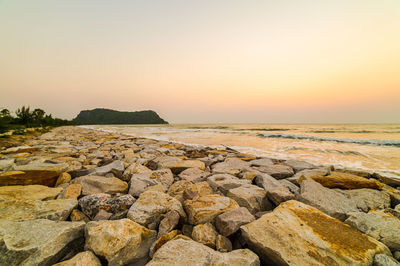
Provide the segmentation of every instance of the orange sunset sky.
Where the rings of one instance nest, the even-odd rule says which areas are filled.
[[[74,118],[80,110],[101,107],[127,111],[153,109],[171,123],[353,123],[357,122],[400,123],[400,0],[361,0],[313,1],[309,0],[255,1],[214,0],[210,1],[158,1],[46,0],[0,0],[0,106],[14,110],[23,105],[40,108],[61,118]]]

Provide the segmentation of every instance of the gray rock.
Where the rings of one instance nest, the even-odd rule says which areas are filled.
[[[289,191],[290,190],[286,187],[276,187],[278,188],[273,188],[266,191],[266,192],[268,199],[276,205],[278,206],[281,203],[286,201],[295,199],[295,195]]]
[[[216,239],[216,250],[222,252],[228,252],[232,251],[232,244],[230,240],[226,237],[222,235],[218,235]]]
[[[128,190],[128,184],[118,178],[114,177],[108,177],[89,175],[87,176],[82,176],[74,179],[70,182],[76,184],[81,184],[82,188],[82,194],[84,196],[93,194],[102,193],[112,194],[117,193],[123,193],[125,194]]]
[[[274,188],[283,186],[283,184],[278,181],[278,180],[267,174],[263,173],[264,174],[257,175],[255,179],[255,181],[256,185],[257,185],[265,190],[268,190]]]
[[[343,192],[350,195],[354,198],[358,198],[360,200],[364,201],[367,206],[368,209],[371,210],[390,208],[391,201],[390,199],[390,195],[386,192],[373,189],[369,189],[365,188],[363,189],[342,190],[342,193]]]
[[[159,184],[163,186],[164,192],[168,190],[168,189],[172,184],[174,180],[173,175],[170,169],[155,170],[157,171],[146,172],[137,174],[133,174],[130,183],[129,195],[130,194],[136,197],[140,196],[140,194],[144,192],[147,187]]]
[[[250,165],[253,166],[269,166],[274,164],[274,163],[271,159],[265,158],[261,159],[258,159],[250,161]]]
[[[217,228],[219,233],[224,236],[229,236],[233,234],[237,231],[239,230],[240,226],[247,224],[255,220],[255,217],[249,212],[247,208],[241,207],[224,213],[216,217],[215,223],[216,227]]]
[[[117,160],[113,162],[103,166],[95,168],[89,171],[89,175],[101,176],[105,176],[106,174],[111,173],[115,175],[117,177],[121,179],[125,168],[122,162],[118,160]]]
[[[179,176],[182,180],[186,180],[192,182],[200,182],[205,181],[210,174],[209,172],[206,172],[197,168],[188,168],[180,173]]]
[[[236,188],[230,189],[227,194],[227,196],[235,200],[239,205],[239,206],[247,208],[252,214],[254,214],[261,211],[272,210],[274,206],[268,199],[266,196],[266,191],[258,186],[252,185],[241,186]]]
[[[66,220],[69,216],[72,210],[78,205],[78,201],[70,199],[59,199],[55,200],[42,201],[38,200],[12,200],[0,201],[0,219],[7,220],[20,220],[43,219],[47,219],[51,220],[58,221]]]
[[[25,165],[15,165],[13,166],[13,170],[18,171],[55,171],[59,173],[65,172],[68,168],[70,166],[66,163],[56,163],[58,164],[51,163],[47,163],[39,161],[34,161],[30,163]]]
[[[373,266],[399,266],[400,264],[400,263],[396,261],[393,257],[391,257],[385,254],[376,254],[374,258]]]
[[[378,240],[383,243],[387,246],[393,251],[400,251],[400,219],[388,213],[381,211],[375,211],[367,213],[350,213],[348,218],[344,222],[356,228],[362,232]]]
[[[289,166],[281,164],[277,164],[273,165],[265,166],[258,167],[255,169],[261,172],[266,173],[277,179],[282,179],[290,177],[294,175],[294,173],[293,169]]]
[[[174,229],[175,229],[179,222],[180,218],[180,216],[178,212],[176,211],[168,211],[165,216],[161,221],[159,227],[157,238],[161,237],[161,236],[170,232]]]
[[[212,172],[214,173],[225,174],[229,174],[234,175],[238,174],[243,170],[250,167],[250,163],[249,163],[237,158],[228,158],[223,162],[217,163],[212,166]]]
[[[81,208],[83,213],[92,219],[94,219],[97,214],[102,210],[110,213],[115,214],[128,210],[135,201],[135,199],[130,195],[124,195],[117,197],[112,198],[109,194],[101,193],[97,193],[99,194],[94,194],[83,197],[79,199],[79,205]]]
[[[300,194],[298,197],[299,200],[320,210],[333,217],[343,221],[347,218],[348,213],[360,211],[356,203],[350,196],[324,187],[320,184],[314,181],[310,180],[304,180],[301,184],[301,189]]]
[[[0,265],[20,265],[24,266],[37,265],[51,265],[57,262],[70,252],[74,250],[78,251],[84,240],[84,232],[85,222],[57,222],[44,219],[37,220],[21,221],[12,221],[0,220]]]
[[[227,192],[231,189],[239,187],[245,185],[250,185],[251,181],[250,180],[240,179],[232,175],[228,174],[217,174],[209,177],[208,177],[207,181],[214,190],[215,191],[219,191],[226,195]]]
[[[308,169],[297,172],[295,175],[286,179],[296,185],[300,185],[300,183],[298,181],[300,178],[305,177],[305,178],[315,176],[324,176],[329,175],[330,171],[330,169],[328,168],[320,168],[316,169]]]
[[[312,169],[316,168],[316,166],[310,163],[304,161],[296,160],[288,160],[283,163],[293,168],[296,173],[306,169]]]
[[[294,184],[286,179],[282,179],[278,181],[284,186],[288,188],[292,193],[296,195],[300,193],[300,187]]]

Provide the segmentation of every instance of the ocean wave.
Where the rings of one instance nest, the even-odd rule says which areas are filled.
[[[325,141],[341,143],[349,143],[365,145],[390,146],[399,147],[400,147],[400,140],[390,140],[368,139],[351,139],[345,138],[325,137],[321,137],[301,135],[290,134],[278,133],[260,133],[256,135],[263,138],[274,138],[297,139],[302,140],[321,141]]]

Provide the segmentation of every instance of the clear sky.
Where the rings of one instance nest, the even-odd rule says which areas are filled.
[[[153,109],[171,123],[203,123],[322,122],[329,123],[352,122],[400,122],[400,0],[299,0],[261,1],[209,0],[188,1],[144,0],[140,1],[70,0],[0,0],[0,106],[13,110],[23,105],[41,108],[61,118],[73,118],[80,110],[102,107],[126,111]]]

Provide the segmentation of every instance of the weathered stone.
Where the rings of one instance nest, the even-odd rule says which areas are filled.
[[[115,214],[122,211],[129,209],[136,200],[130,195],[125,195],[118,197],[112,198],[109,194],[101,193],[97,193],[99,194],[94,194],[83,197],[79,199],[79,205],[84,213],[90,218],[93,219],[97,214],[101,210],[103,210]]]
[[[150,249],[149,255],[151,256],[149,257],[153,257],[154,253],[163,245],[174,238],[178,235],[179,235],[182,233],[178,230],[174,230],[170,232],[162,235],[153,243]]]
[[[109,220],[110,218],[113,214],[102,209],[96,214],[97,215],[93,218],[93,222],[94,221]]]
[[[151,172],[151,170],[145,166],[139,163],[136,162],[132,164],[124,171],[122,178],[124,181],[128,181],[131,180],[132,175],[135,174],[147,172]]]
[[[195,226],[194,227],[192,233],[192,239],[198,242],[215,249],[215,245],[217,236],[218,234],[215,229],[213,225],[209,223],[204,223],[206,224],[199,224]]]
[[[290,177],[294,175],[294,173],[293,169],[289,166],[281,164],[273,164],[275,165],[271,165],[258,167],[256,169],[261,172],[266,173],[273,177],[277,179],[282,179]]]
[[[1,170],[5,171],[3,170],[9,171],[7,170],[12,169],[15,159],[13,158],[10,159],[1,159],[0,162],[0,170]]]
[[[165,193],[160,192],[156,191],[147,191],[142,193],[138,199],[130,208],[128,214],[128,218],[142,225],[147,226],[151,223],[158,224],[161,219],[161,215],[166,213],[170,211],[177,211],[183,220],[187,217],[183,210],[182,205],[179,201]]]
[[[205,166],[204,162],[197,160],[183,160],[176,163],[167,166],[170,168],[173,173],[178,174],[185,170],[189,168],[197,168],[201,170],[205,170]]]
[[[263,259],[263,263],[274,265],[371,265],[375,254],[383,253],[390,255],[390,252],[386,246],[374,239],[343,223],[338,220],[331,217],[312,207],[296,201],[287,201],[278,206],[273,212],[264,215],[259,219],[241,227],[242,236],[245,240],[250,248],[258,254]]]
[[[61,193],[62,188],[51,188],[46,186],[38,185],[29,185],[25,186],[6,186],[0,187],[0,200],[47,200],[54,199],[57,195]]]
[[[325,187],[331,188],[352,189],[370,188],[373,189],[383,189],[383,184],[373,179],[369,179],[362,177],[346,173],[338,172],[331,172],[331,174],[327,176],[314,176],[308,177],[311,179],[321,184]],[[300,183],[307,178],[303,177],[299,179]]]
[[[170,232],[178,225],[180,218],[180,216],[178,212],[176,211],[170,211],[166,213],[164,218],[161,221],[159,225],[159,228],[157,237],[161,237],[161,236]]]
[[[381,211],[371,211],[368,213],[350,213],[348,218],[344,222],[356,228],[362,232],[378,240],[383,243],[387,246],[393,251],[400,251],[400,219],[388,213]]]
[[[289,191],[296,195],[298,195],[300,192],[300,187],[294,184],[286,179],[282,179],[278,181],[280,182],[278,183],[282,183],[281,184],[289,189]]]
[[[12,171],[8,172],[0,173],[0,186],[24,185],[42,185],[52,187],[54,186],[60,174],[56,171]]]
[[[400,175],[399,173],[395,173],[377,172],[379,173],[375,173],[375,175],[378,179],[382,180],[385,184],[395,187],[400,187]]]
[[[346,219],[348,213],[360,211],[356,201],[353,200],[351,196],[324,187],[320,184],[314,181],[310,180],[304,180],[301,184],[301,191],[298,197],[299,200],[316,208],[324,212],[329,215],[342,221]]]
[[[67,173],[61,173],[58,178],[56,182],[55,187],[60,186],[58,185],[69,183],[71,180],[71,175]]]
[[[189,200],[195,199],[199,197],[208,195],[213,194],[213,190],[207,182],[199,182],[192,184],[189,186],[184,190],[183,195],[184,200],[191,199]]]
[[[224,236],[229,236],[233,234],[237,231],[239,230],[240,226],[247,224],[255,220],[255,217],[249,212],[247,208],[241,207],[224,213],[216,217],[215,221],[216,229],[217,227],[219,233]]]
[[[82,186],[79,184],[71,184],[67,186],[58,197],[58,199],[73,199],[77,200],[78,198],[81,194]]]
[[[310,163],[304,161],[294,160],[288,160],[283,163],[291,167],[296,173],[301,171],[304,170],[308,169],[312,169],[316,168],[316,166]]]
[[[400,264],[399,262],[394,259],[394,258],[389,256],[385,254],[376,254],[374,258],[373,266],[399,266]]]
[[[297,172],[294,176],[285,179],[296,185],[300,185],[299,180],[301,178],[309,178],[315,176],[325,176],[329,174],[330,172],[330,168],[319,168],[315,169],[308,169]]]
[[[69,165],[66,163],[47,163],[39,161],[35,161],[28,164],[22,165],[14,165],[13,168],[14,171],[21,171],[25,172],[30,171],[54,171],[58,173],[59,174],[66,171],[68,169]]]
[[[221,195],[211,194],[213,195],[208,195],[200,197],[194,200],[187,200],[183,203],[187,214],[189,223],[194,225],[202,223],[206,223],[208,222],[212,223],[215,217],[225,212],[229,211],[233,209],[239,208],[239,206],[234,200],[227,197],[219,196]]]
[[[252,214],[259,212],[273,209],[273,206],[266,196],[266,191],[258,186],[252,185],[241,186],[236,188],[230,189],[227,194],[227,196],[235,200],[239,205],[239,206],[247,208]]]
[[[39,147],[35,147],[24,145],[26,146],[22,146],[12,147],[7,149],[3,151],[1,151],[1,154],[11,154],[22,153],[26,153],[24,152],[31,153],[40,150],[40,148]]]
[[[218,235],[216,239],[216,250],[222,252],[228,252],[232,251],[232,244],[230,240],[226,237],[222,235]]]
[[[353,189],[351,190],[345,190],[341,191],[352,196],[353,198],[357,198],[364,201],[369,209],[373,209],[374,210],[379,209],[390,208],[390,202],[391,204],[390,196],[387,192],[380,191],[373,189]]]
[[[138,174],[133,174],[130,183],[129,195],[130,194],[136,197],[140,196],[144,191],[147,187],[159,184],[163,186],[164,193],[172,184],[174,180],[171,170],[167,169],[162,169],[160,170],[140,173]]]
[[[265,158],[261,159],[258,159],[250,161],[251,166],[269,166],[274,164],[274,163],[271,159]]]
[[[76,255],[72,258],[68,260],[52,265],[54,266],[101,266],[101,263],[99,259],[90,251],[84,251],[86,252],[81,252]]]
[[[253,181],[256,177],[256,176],[260,174],[260,172],[256,171],[245,171],[240,174],[242,179]]]
[[[210,185],[215,191],[219,191],[226,195],[230,189],[236,188],[244,185],[248,185],[251,184],[251,180],[240,179],[236,177],[229,174],[218,174],[208,177],[207,181]]]
[[[126,193],[128,190],[128,184],[125,182],[115,177],[111,177],[109,178],[101,176],[96,176],[93,175],[89,176],[84,176],[73,179],[70,183],[76,184],[80,184],[82,187],[82,195],[86,196],[87,195],[102,193],[112,194],[117,193]]]
[[[197,168],[188,168],[180,173],[179,176],[182,180],[184,180],[192,182],[198,182],[205,181],[210,174],[209,172],[206,172]]]
[[[83,242],[84,230],[85,223],[81,222],[57,222],[44,219],[21,221],[12,221],[0,220],[0,244],[1,248],[0,257],[0,265],[20,265],[24,266],[35,265],[51,265],[57,262],[71,251],[79,249]]]
[[[89,175],[100,176],[104,176],[109,173],[111,173],[115,176],[119,178],[121,178],[125,168],[122,162],[118,160],[103,166],[92,169],[89,171]]]
[[[241,249],[230,252],[224,253],[216,251],[204,245],[183,236],[178,236],[166,243],[153,255],[153,259],[146,266],[156,266],[175,265],[179,266],[196,265],[221,265],[240,266],[244,265],[253,266],[259,266],[260,264],[259,258],[251,251],[247,249]]]
[[[213,173],[226,174],[234,175],[238,174],[243,170],[249,167],[250,167],[250,163],[249,163],[237,158],[228,158],[223,162],[217,163],[212,166],[212,169]]]
[[[70,220],[73,221],[82,221],[86,223],[90,221],[90,219],[82,212],[79,210],[76,209],[72,210],[72,211],[70,215]]]
[[[153,160],[156,164],[158,169],[168,168],[169,165],[172,165],[181,161],[182,161],[182,159],[174,156],[161,156],[157,157]]]
[[[34,200],[12,200],[0,201],[0,219],[9,220],[21,220],[42,219],[42,218],[51,220],[58,221],[66,220],[69,216],[72,210],[76,207],[78,203],[76,200],[66,199],[60,199],[56,200],[50,200],[46,201]]]
[[[281,203],[286,201],[295,199],[295,195],[292,193],[291,193],[287,187],[275,187],[277,188],[273,188],[266,191],[266,194],[269,200],[273,202],[275,205],[279,205]]]
[[[257,185],[267,191],[268,190],[274,188],[284,186],[278,180],[271,176],[267,174],[263,173],[256,176],[255,181],[256,185]]]
[[[85,249],[93,251],[97,256],[105,258],[110,266],[131,264],[144,265],[149,258],[148,256],[150,247],[155,240],[156,236],[156,232],[148,229],[128,219],[121,219],[123,220],[90,222],[86,225],[85,232],[86,240]]]

